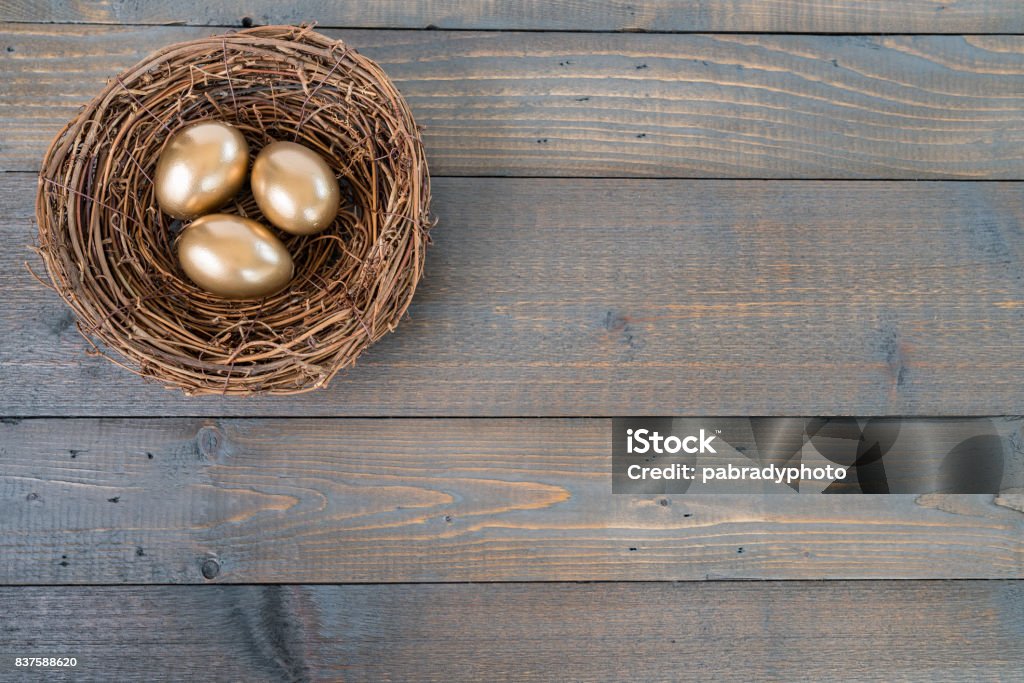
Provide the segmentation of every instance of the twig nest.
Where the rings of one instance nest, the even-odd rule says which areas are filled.
[[[105,356],[136,373],[191,394],[293,394],[324,386],[339,370],[350,365],[372,343],[395,328],[408,307],[421,276],[430,226],[430,183],[420,135],[404,100],[379,66],[343,43],[302,27],[272,25],[168,46],[118,76],[57,135],[43,161],[37,200],[40,252],[54,288],[76,313],[80,332]],[[274,142],[295,142],[311,150],[324,161],[339,192],[339,206],[317,234],[278,233],[294,262],[294,275],[275,294],[241,300],[214,295],[196,285],[179,264],[175,250],[184,224],[159,209],[154,181],[158,161],[174,135],[201,120],[228,123],[240,132],[253,156]],[[271,225],[250,192],[242,190],[216,210]]]

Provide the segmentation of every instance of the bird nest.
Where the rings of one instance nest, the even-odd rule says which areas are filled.
[[[78,329],[97,351],[130,371],[190,394],[295,394],[321,387],[383,335],[395,329],[409,305],[422,274],[429,227],[430,182],[419,131],[404,100],[381,67],[349,46],[305,27],[271,25],[167,46],[118,76],[55,137],[43,160],[37,199],[40,251],[53,287],[76,313]],[[176,258],[175,240],[185,226],[158,210],[152,181],[160,152],[171,135],[189,123],[206,119],[226,121],[244,133],[253,155],[275,139],[298,142],[318,152],[338,176],[343,205],[332,227],[314,236],[280,235],[293,257],[296,275],[285,289],[264,299],[240,301],[222,299],[197,287],[184,274]],[[221,210],[266,222],[247,189]]]

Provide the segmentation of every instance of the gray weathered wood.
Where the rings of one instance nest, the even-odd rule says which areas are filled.
[[[184,24],[238,26],[254,21],[261,24],[315,22],[324,27],[481,29],[502,30],[638,31],[675,32],[712,31],[811,33],[1024,33],[1024,12],[1016,0],[960,0],[943,4],[930,0],[901,0],[895,3],[866,0],[704,0],[695,3],[670,0],[522,0],[515,2],[484,2],[480,0],[413,0],[353,3],[336,0],[313,0],[298,4],[267,0],[220,0],[214,3],[191,0],[157,2],[65,0],[8,0],[0,11],[0,21],[135,24]]]
[[[1020,643],[1024,629],[1024,583],[1004,581],[922,582],[668,583],[328,586],[254,586],[1,589],[0,680],[25,680],[25,671],[14,670],[12,656],[77,655],[77,669],[46,674],[47,680],[118,680],[473,681],[538,681],[821,680],[893,680],[908,681],[1017,680],[1024,664]]]
[[[397,31],[330,31],[380,61],[407,97],[424,132],[431,169],[437,175],[500,175],[785,178],[931,178],[1024,179],[1024,36],[905,36],[899,37],[506,33]],[[0,170],[35,170],[51,137],[108,79],[159,46],[217,31],[209,28],[6,25],[0,35],[0,119]]]
[[[684,580],[718,578],[1024,578],[1024,494],[892,496],[611,495],[610,421],[601,419],[420,420],[156,419],[49,419],[0,422],[0,583],[394,582],[560,580]]]
[[[440,220],[410,318],[324,391],[282,399],[189,399],[144,382],[100,358],[89,358],[64,304],[30,277],[22,262],[38,260],[19,246],[33,241],[32,205],[35,179],[27,174],[9,174],[0,188],[0,327],[0,415],[507,415],[923,415],[1018,414],[1024,404],[1024,324],[1024,195],[1014,183],[883,183],[496,179],[436,179],[434,209]]]

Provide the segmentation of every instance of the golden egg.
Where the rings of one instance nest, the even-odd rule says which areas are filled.
[[[333,223],[337,215],[340,202],[340,190],[333,171],[319,154],[297,143],[277,141],[267,145],[257,156],[252,168],[251,187],[256,201],[266,219],[278,228],[293,234],[306,235],[322,231]]]
[[[291,280],[294,270],[293,260],[285,246],[270,229],[253,220],[230,214],[208,214],[192,222],[183,232],[178,243],[178,257],[184,271],[193,282],[212,293],[228,299],[247,299],[264,297],[279,291]]]
[[[167,143],[159,158],[154,178],[157,203],[164,212],[178,219],[190,219],[221,207],[240,190],[245,181],[248,168],[249,150],[245,138],[237,128],[223,122],[208,120],[192,124],[175,133]]]

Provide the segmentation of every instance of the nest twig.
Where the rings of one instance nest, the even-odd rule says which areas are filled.
[[[306,27],[270,26],[189,41],[164,48],[118,76],[57,135],[43,161],[36,206],[41,255],[55,289],[77,314],[79,331],[107,357],[138,374],[191,394],[295,394],[323,386],[341,369],[351,365],[368,346],[396,327],[409,305],[422,273],[429,228],[430,183],[420,135],[405,101],[379,66],[339,40],[332,40]],[[297,275],[285,290],[259,301],[229,301],[200,290],[181,272],[173,244],[183,225],[160,212],[155,202],[152,179],[159,154],[170,135],[188,123],[215,118],[237,126],[247,138],[253,155],[272,140],[294,140],[319,152],[338,175],[343,191],[343,207],[334,225],[314,236],[280,235],[294,257]],[[247,189],[221,210],[265,221]]]

